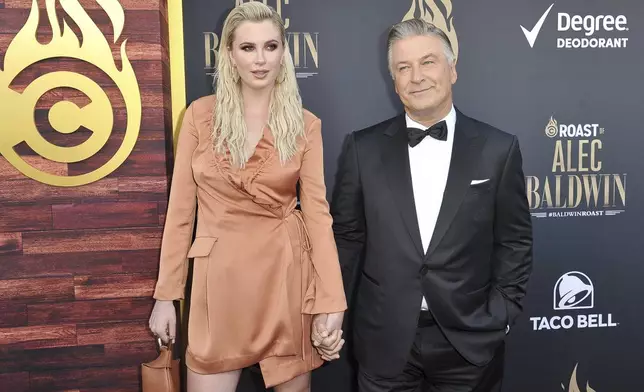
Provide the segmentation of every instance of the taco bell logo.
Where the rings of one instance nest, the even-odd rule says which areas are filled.
[[[558,279],[554,287],[553,299],[554,310],[586,309],[590,309],[594,307],[594,287],[592,282],[586,274],[576,271],[572,271],[564,274]]]
[[[564,274],[557,280],[554,286],[553,299],[553,307],[555,311],[569,311],[565,313],[558,313],[547,316],[535,316],[529,318],[532,323],[532,329],[535,331],[553,331],[573,329],[602,328],[618,327],[619,323],[615,322],[612,313],[591,313],[579,312],[580,309],[590,309],[594,308],[594,294],[595,292],[593,283],[587,275],[578,271],[572,271]]]

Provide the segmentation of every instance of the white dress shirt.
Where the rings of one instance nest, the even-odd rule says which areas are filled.
[[[456,112],[453,106],[447,116],[440,121],[445,120],[447,125],[447,141],[437,140],[429,136],[425,137],[416,147],[408,147],[413,192],[417,216],[423,249],[426,254],[433,234],[440,209],[447,180],[451,159],[456,119]],[[424,129],[428,128],[414,121],[406,114],[406,127]],[[421,309],[427,310],[428,308],[425,297],[422,298]]]

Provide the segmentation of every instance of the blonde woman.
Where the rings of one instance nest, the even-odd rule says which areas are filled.
[[[160,272],[154,295],[156,302],[150,321],[151,331],[165,341],[175,338],[175,315],[172,301],[183,298],[187,274],[187,258],[194,258],[194,263],[186,359],[189,392],[235,392],[241,369],[259,363],[266,386],[281,392],[310,391],[310,371],[335,358],[344,342],[340,330],[346,303],[324,184],[321,121],[303,108],[281,18],[273,9],[259,2],[249,2],[234,8],[226,19],[223,30],[216,83],[216,95],[200,98],[187,108],[179,137],[161,253]],[[296,190],[299,181],[301,210],[297,209]],[[195,240],[191,243],[195,218],[197,223]]]

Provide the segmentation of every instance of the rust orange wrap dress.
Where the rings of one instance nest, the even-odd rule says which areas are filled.
[[[304,111],[306,137],[298,141],[298,153],[282,166],[270,129],[266,127],[253,155],[242,169],[233,168],[224,154],[215,154],[211,135],[215,97],[211,95],[196,100],[187,109],[179,135],[161,251],[160,270],[153,298],[160,300],[183,299],[189,258],[194,260],[186,361],[188,367],[196,373],[209,374],[239,369],[259,363],[267,387],[277,385],[320,366],[323,362],[310,341],[312,314],[345,311],[346,303],[324,182],[321,121],[308,111]],[[296,209],[296,186],[299,180],[301,211]],[[195,220],[197,225],[195,241],[192,236]]]

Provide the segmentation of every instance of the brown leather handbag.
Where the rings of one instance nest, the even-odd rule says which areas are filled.
[[[169,343],[167,347],[163,345],[160,338],[157,338],[160,354],[155,360],[141,365],[142,371],[142,392],[180,392],[180,376],[179,359],[173,359],[173,343]]]

